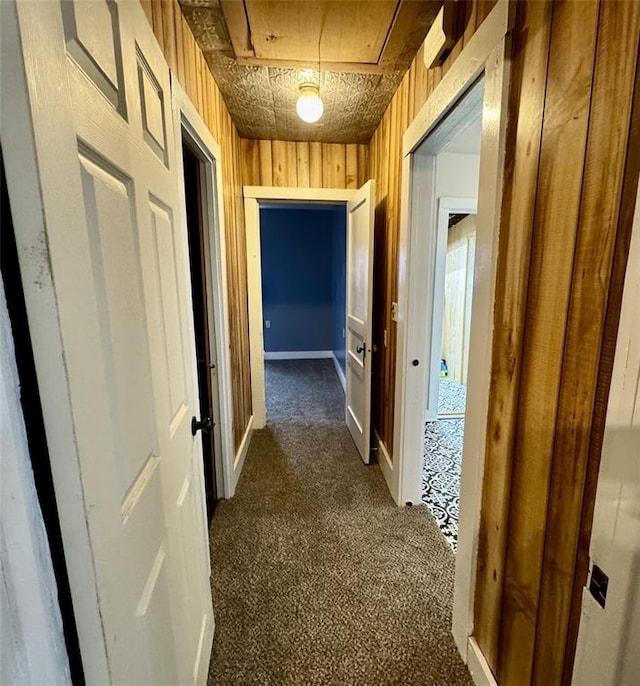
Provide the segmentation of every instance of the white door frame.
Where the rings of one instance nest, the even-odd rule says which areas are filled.
[[[421,144],[484,72],[482,138],[469,370],[459,526],[459,536],[454,594],[453,635],[463,659],[477,665],[482,663],[473,638],[473,609],[483,474],[493,326],[493,311],[505,144],[510,64],[510,39],[508,33],[513,25],[515,5],[507,0],[499,0],[423,106],[403,136],[402,202],[398,256],[398,341],[395,408],[394,458],[392,468],[384,471],[392,493],[398,504],[420,501],[423,428],[426,387],[423,368],[412,366],[411,360],[428,360],[430,347],[422,290],[417,286],[420,275],[433,274],[434,247],[428,236],[436,233],[434,156],[414,154]],[[420,183],[421,193],[412,194],[412,186]]]
[[[262,287],[260,244],[260,203],[269,202],[309,202],[346,203],[354,198],[356,190],[338,189],[326,189],[262,186],[243,186],[246,230],[248,281],[248,297],[252,403],[254,420],[253,427],[258,430],[266,426],[266,409],[265,396]]]
[[[231,363],[229,341],[229,322],[225,227],[221,157],[220,148],[179,82],[175,74],[171,71],[171,84],[176,154],[176,173],[180,174],[179,188],[182,225],[186,227],[186,205],[183,178],[182,143],[183,135],[197,150],[204,167],[202,190],[204,194],[203,222],[205,230],[205,259],[207,275],[208,302],[213,305],[208,312],[211,350],[215,351],[219,416],[215,420],[215,462],[217,498],[231,498],[235,491],[233,428],[233,411],[231,381]],[[194,375],[196,386],[196,397],[199,397],[196,368]]]
[[[438,201],[437,228],[433,311],[431,319],[431,347],[429,368],[426,374],[426,405],[424,413],[425,422],[437,420],[438,408],[439,380],[443,321],[446,260],[450,214],[460,213],[471,214],[477,214],[477,198],[451,197],[441,197]]]

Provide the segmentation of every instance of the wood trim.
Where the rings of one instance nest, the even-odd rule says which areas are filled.
[[[315,350],[311,351],[292,351],[264,352],[264,360],[299,360],[322,359],[334,359],[335,357],[332,350]]]
[[[534,2],[520,2],[514,36],[514,73],[508,146],[515,152],[506,156],[507,187],[503,204],[504,231],[500,240],[499,294],[495,312],[496,345],[493,366],[477,587],[475,635],[500,683],[571,683],[582,590],[586,576],[590,527],[628,241],[640,163],[640,131],[631,111],[640,108],[637,78],[640,9],[602,2],[546,5]]]
[[[264,348],[262,322],[262,299],[260,237],[259,230],[259,208],[256,198],[245,195],[244,203],[245,207],[246,231],[246,250],[248,270],[248,293],[251,384],[254,427],[261,430],[266,424],[265,382],[264,377],[264,361],[263,354]]]
[[[347,202],[353,200],[355,191],[340,189],[328,189],[284,187],[244,186],[243,190],[246,222],[246,262],[248,266],[248,283],[250,358],[252,400],[254,427],[261,430],[266,425],[263,326],[261,260],[260,247],[260,223],[259,200],[275,200],[281,202]]]
[[[234,462],[234,490],[237,485],[246,457],[248,453],[254,428],[254,418],[252,414],[250,418],[240,444],[237,450]]]
[[[467,658],[467,666],[476,686],[498,686],[490,667],[483,653],[474,638],[468,639]]]
[[[298,201],[345,202],[353,199],[353,191],[339,188],[333,189],[325,189],[289,187],[247,186],[243,186],[243,194],[245,198],[251,198],[263,200]]]
[[[346,394],[346,378],[344,373],[341,367],[335,354],[332,352],[331,358],[332,358],[337,375],[340,383]]]
[[[392,494],[393,495],[395,489],[394,484],[394,465],[388,450],[384,443],[376,431],[373,431],[373,441],[374,445],[377,449],[377,462],[384,477],[388,487]],[[397,506],[402,504],[396,501]]]
[[[548,3],[528,3],[518,15],[514,31],[514,55],[509,110],[510,115],[506,145],[514,153],[506,157],[505,186],[502,208],[503,221],[509,226],[519,226],[519,231],[500,231],[496,291],[506,295],[497,299],[495,307],[491,382],[490,386],[482,512],[478,546],[478,569],[476,585],[475,614],[477,618],[474,633],[477,643],[491,665],[497,664],[501,607],[503,587],[511,471],[511,457],[515,432],[515,417],[519,388],[521,350],[525,321],[525,309],[537,182],[550,33],[552,5]],[[526,36],[536,36],[534,41],[526,41]]]
[[[441,67],[429,70],[438,75],[438,84],[403,135],[402,151],[404,156],[415,150],[439,119],[447,113],[448,95],[452,90],[458,92],[467,84],[473,81],[481,72],[489,56],[494,49],[496,35],[505,35],[513,24],[515,7],[509,0],[499,0],[487,18],[471,38],[465,48],[465,61],[456,60],[446,73],[446,81],[440,81]]]
[[[227,499],[233,496],[235,487],[233,479],[233,459],[235,447],[233,432],[233,399],[231,357],[228,332],[229,310],[228,279],[224,201],[220,147],[172,72],[171,77],[174,124],[176,128],[176,160],[180,160],[182,153],[182,135],[177,133],[182,125],[203,157],[207,158],[204,178],[206,182],[204,189],[207,213],[204,217],[209,238],[204,247],[212,251],[205,261],[210,277],[209,289],[211,294],[209,302],[213,310],[217,366],[220,449],[217,458],[222,467],[221,474],[216,470],[219,494]],[[177,165],[181,170],[181,161]]]
[[[321,70],[339,73],[353,73],[375,75],[393,74],[396,70],[392,63],[388,66],[375,63],[349,62],[321,61]],[[237,63],[242,66],[249,66],[285,68],[303,70],[318,70],[318,61],[302,60],[286,60],[278,59],[260,58],[253,56],[242,56],[237,58]]]
[[[251,33],[245,6],[244,1],[232,0],[220,0],[220,4],[233,48],[233,50],[237,58],[249,58],[255,55],[252,45],[251,38]]]

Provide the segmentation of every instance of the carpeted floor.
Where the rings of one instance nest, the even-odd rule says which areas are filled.
[[[450,633],[454,566],[453,554],[425,508],[396,508],[377,465],[364,466],[344,424],[344,397],[330,360],[266,363],[269,428],[255,432],[235,498],[218,503],[211,530],[212,582],[216,627],[209,682],[218,686],[307,686],[319,685],[362,686],[422,685],[453,686],[473,683],[457,652]]]

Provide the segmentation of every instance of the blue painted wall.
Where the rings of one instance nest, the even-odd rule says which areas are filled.
[[[311,206],[271,207],[261,207],[261,247],[264,343],[266,352],[307,351],[340,351],[344,346],[342,331],[345,314],[345,260],[346,254],[345,207],[339,206],[328,209],[318,209]],[[344,361],[344,351],[337,356]],[[270,328],[266,328],[266,321],[270,321]]]

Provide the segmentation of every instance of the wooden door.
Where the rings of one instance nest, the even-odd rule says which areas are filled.
[[[375,199],[375,182],[370,180],[354,194],[354,199],[347,204],[347,303],[346,380],[346,422],[363,461],[368,464],[370,460],[371,348],[373,285],[373,242]]]
[[[26,275],[41,271],[39,282],[25,284],[46,425],[86,678],[93,683],[134,684],[205,683],[213,631],[200,438],[191,436],[191,417],[197,414],[193,325],[191,314],[186,228],[178,222],[178,179],[170,104],[169,72],[139,2],[78,1],[19,3],[6,14],[14,22],[3,36],[17,32],[20,42],[10,39],[7,50],[17,49],[11,68],[14,79],[24,78],[25,93],[13,85],[9,118],[16,130],[25,125],[25,140],[9,145],[13,171],[21,167],[25,181],[20,189],[38,209],[35,216],[43,221],[37,251],[20,235],[20,261]],[[15,114],[23,105],[31,114],[26,124]],[[38,187],[28,186],[30,164],[36,171]]]

